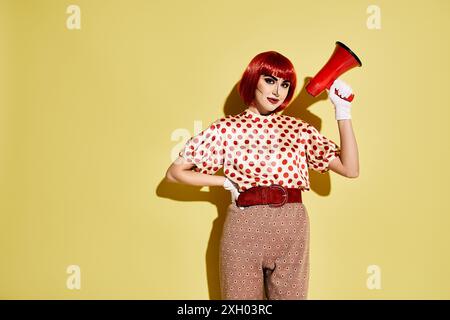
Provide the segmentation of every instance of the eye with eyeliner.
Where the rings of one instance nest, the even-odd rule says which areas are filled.
[[[266,79],[265,77],[265,81],[269,84],[273,84],[274,82],[275,81],[271,78],[267,77]],[[289,88],[290,84],[289,82],[285,82],[282,84],[286,86],[283,88]]]

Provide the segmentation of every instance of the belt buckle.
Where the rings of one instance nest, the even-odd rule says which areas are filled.
[[[288,194],[286,193],[286,189],[280,185],[277,185],[275,184],[268,187],[270,188],[274,187],[282,190],[283,192],[283,201],[274,205],[273,204],[269,204],[269,207],[280,207],[284,205],[287,201]]]

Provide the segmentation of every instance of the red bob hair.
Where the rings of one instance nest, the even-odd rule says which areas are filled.
[[[238,90],[241,97],[246,105],[249,106],[252,102],[254,100],[257,84],[261,75],[271,75],[285,79],[290,81],[290,85],[288,93],[283,103],[276,109],[272,112],[277,112],[286,108],[293,96],[297,84],[296,73],[293,65],[290,60],[281,54],[275,51],[268,51],[256,55],[251,61],[244,72],[238,86]]]

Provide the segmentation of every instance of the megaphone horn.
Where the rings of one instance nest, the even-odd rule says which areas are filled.
[[[315,97],[321,93],[326,89],[330,89],[333,82],[341,75],[347,71],[357,66],[363,66],[359,58],[354,52],[341,42],[337,41],[335,49],[333,53],[327,62],[308,84],[306,87],[306,91],[311,95]],[[352,101],[354,97],[354,93],[343,100]],[[338,94],[337,89],[334,93]]]

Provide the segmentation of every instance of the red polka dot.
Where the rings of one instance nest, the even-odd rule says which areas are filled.
[[[215,124],[209,127],[210,130],[202,132],[197,136],[192,138],[187,145],[186,151],[180,152],[180,156],[186,157],[188,161],[200,165],[194,169],[198,172],[210,174],[219,170],[222,164],[225,174],[239,184],[239,191],[246,191],[251,186],[277,184],[285,186],[308,186],[308,165],[315,170],[324,172],[329,160],[336,153],[328,152],[335,147],[333,142],[322,138],[312,126],[300,120],[285,116],[279,116],[268,118],[245,115],[238,116],[230,115],[220,119],[220,124]],[[314,164],[305,160],[314,160]]]

